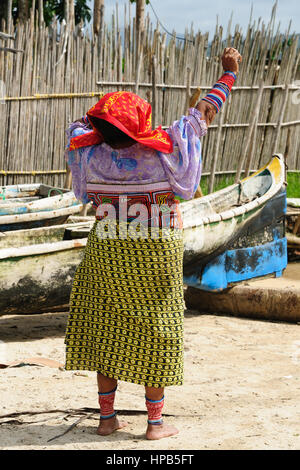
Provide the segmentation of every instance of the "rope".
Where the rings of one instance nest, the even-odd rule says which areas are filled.
[[[48,192],[48,196],[46,197],[50,197],[51,193],[54,191],[55,191],[59,192],[61,197],[60,197],[59,201],[61,201],[63,197],[63,193],[60,189],[56,188],[50,188]]]
[[[187,41],[194,44],[194,40],[187,39],[183,37],[180,37],[176,35],[171,33],[166,29],[162,23],[159,18],[150,1],[151,0],[149,0],[149,4],[158,22],[164,31],[170,36],[174,38],[174,37],[179,40]]]

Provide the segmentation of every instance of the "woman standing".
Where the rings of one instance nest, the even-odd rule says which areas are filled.
[[[82,120],[72,123],[67,131],[68,139],[66,158],[72,170],[74,195],[85,203],[91,200],[97,209],[95,223],[89,235],[84,257],[75,274],[70,301],[70,311],[65,340],[66,342],[66,370],[88,370],[97,372],[100,410],[100,422],[97,432],[101,435],[107,435],[125,426],[118,418],[114,409],[114,401],[118,379],[144,386],[148,414],[147,439],[158,439],[176,434],[178,429],[163,422],[164,387],[183,384],[183,317],[184,311],[182,262],[183,258],[183,244],[179,207],[175,196],[191,200],[199,184],[201,175],[201,152],[200,137],[206,134],[207,128],[226,99],[235,81],[241,56],[234,48],[226,48],[221,60],[225,72],[206,97],[166,131],[151,128],[151,106],[135,94],[126,92],[109,93],[90,109]]]

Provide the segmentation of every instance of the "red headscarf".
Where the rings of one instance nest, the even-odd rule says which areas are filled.
[[[146,146],[165,153],[171,153],[173,149],[172,142],[167,132],[163,131],[160,126],[152,131],[151,124],[152,111],[151,105],[135,94],[130,92],[114,92],[104,95],[87,113],[87,118],[96,117],[105,120],[113,125],[133,139]],[[90,122],[94,130],[88,133],[72,138],[70,144],[70,151],[78,148],[103,143],[103,138],[100,132],[95,128],[90,119]]]

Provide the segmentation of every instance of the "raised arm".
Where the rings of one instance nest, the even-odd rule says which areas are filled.
[[[236,77],[239,71],[239,62],[243,61],[240,54],[235,48],[225,48],[221,59],[224,73],[206,96],[196,105],[196,109],[200,111],[204,120],[205,120],[208,127],[211,123],[227,98],[236,79]]]

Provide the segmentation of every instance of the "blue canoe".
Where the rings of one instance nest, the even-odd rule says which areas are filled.
[[[269,163],[252,175],[231,186],[201,198],[182,203],[180,207],[183,215],[184,241],[185,248],[184,255],[184,280],[187,285],[208,291],[218,292],[245,280],[272,275],[280,277],[287,265],[287,242],[285,234],[286,195],[285,172],[284,159],[282,155],[274,155]]]
[[[57,188],[41,184],[24,184],[20,185],[12,185],[0,187],[0,232],[19,230],[59,224],[63,224],[70,215],[78,214],[82,210],[82,205],[76,198],[72,191],[62,188]]]

